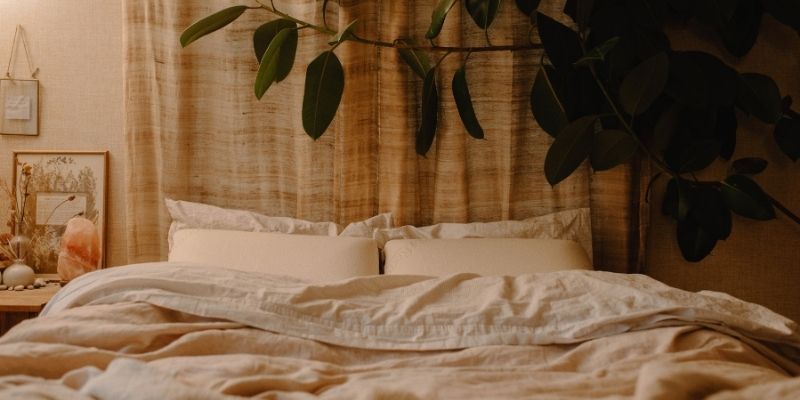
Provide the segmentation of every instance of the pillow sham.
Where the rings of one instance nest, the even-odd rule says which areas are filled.
[[[405,239],[450,239],[473,238],[528,238],[572,240],[580,244],[591,259],[592,251],[591,216],[589,208],[580,208],[561,211],[517,221],[506,221],[463,223],[443,223],[422,227],[407,226],[377,230],[373,236],[382,249],[390,240]]]
[[[384,249],[385,259],[384,274],[442,276],[459,273],[474,273],[486,276],[513,276],[529,273],[558,271],[575,269],[592,270],[592,264],[584,249],[576,242],[569,240],[541,239],[519,239],[474,238],[470,239],[405,239],[388,241]]]
[[[291,276],[314,282],[322,282],[338,280],[359,276],[375,275],[379,274],[378,250],[376,242],[368,238],[302,235],[261,232],[250,232],[214,229],[182,229],[175,233],[173,246],[169,254],[169,261],[178,262],[200,263],[241,270]]]
[[[289,234],[294,234],[328,236],[335,236],[339,234],[340,226],[333,222],[313,222],[295,218],[269,216],[246,210],[224,208],[206,204],[179,200],[165,199],[166,207],[172,219],[168,235],[169,248],[172,249],[175,235],[178,231],[185,229],[215,229],[257,232],[275,232]],[[353,222],[342,231],[343,236],[372,237],[374,229],[384,229],[392,227],[392,218],[391,213],[384,213],[363,221]]]

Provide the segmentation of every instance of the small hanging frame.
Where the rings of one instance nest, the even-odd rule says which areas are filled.
[[[24,31],[20,25],[17,25],[11,47],[11,53],[7,66],[5,77],[0,79],[0,134],[7,135],[22,135],[35,136],[39,134],[39,82],[36,76],[39,70],[33,67]],[[12,67],[16,54],[18,38],[22,43],[31,77],[30,79],[15,79],[12,75]]]

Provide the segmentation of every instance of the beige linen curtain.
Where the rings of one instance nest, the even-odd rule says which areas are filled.
[[[638,170],[629,168],[593,177],[585,167],[553,189],[544,179],[543,160],[552,139],[537,126],[529,110],[529,94],[540,56],[539,51],[480,53],[471,55],[467,72],[477,114],[486,132],[486,140],[474,140],[464,132],[451,95],[450,82],[463,57],[453,53],[443,62],[438,79],[441,103],[437,141],[425,158],[414,153],[421,85],[393,49],[346,43],[335,50],[345,68],[346,84],[342,104],[330,129],[316,143],[302,131],[301,110],[306,65],[327,46],[328,37],[301,29],[296,62],[290,77],[272,87],[260,102],[255,99],[252,88],[258,65],[252,50],[252,31],[274,16],[262,10],[251,10],[229,26],[181,50],[178,40],[181,31],[201,17],[234,4],[255,4],[225,0],[127,0],[125,7],[125,92],[126,98],[128,258],[131,263],[166,258],[166,236],[169,220],[162,200],[166,197],[248,209],[267,214],[346,223],[388,211],[393,211],[396,225],[519,219],[559,210],[592,206],[596,237],[603,246],[595,251],[597,264],[624,271],[637,256],[638,222],[638,193],[631,189],[631,182],[638,181]],[[329,4],[328,23],[341,27],[358,17],[357,35],[386,41],[425,34],[435,0],[391,1],[342,1]],[[490,34],[493,44],[524,44],[531,25],[515,8],[513,2],[503,2]],[[484,38],[462,6],[450,12],[438,44],[455,45],[483,45]],[[302,19],[321,23],[321,0],[276,0],[277,8]],[[556,16],[564,4],[544,1],[539,9]],[[431,54],[435,61],[444,54]]]

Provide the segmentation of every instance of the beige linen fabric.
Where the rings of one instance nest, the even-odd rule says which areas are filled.
[[[252,87],[258,65],[251,48],[253,29],[272,18],[271,14],[257,10],[249,11],[231,25],[181,50],[177,40],[182,30],[200,18],[239,2],[224,0],[130,0],[125,2],[125,105],[126,109],[128,254],[129,262],[164,259],[167,253],[166,235],[169,221],[162,199],[170,197],[315,221],[331,221],[344,224],[383,212],[393,212],[396,225],[522,219],[555,211],[593,206],[595,236],[605,239],[595,251],[595,264],[600,268],[629,269],[631,243],[639,232],[631,232],[631,188],[638,175],[628,170],[601,175],[591,181],[585,166],[553,190],[543,175],[544,157],[552,139],[537,126],[529,109],[529,92],[538,67],[540,51],[473,53],[468,66],[470,87],[477,114],[486,132],[486,140],[474,140],[466,134],[458,118],[450,87],[453,72],[461,65],[462,55],[452,54],[443,62],[438,76],[441,104],[437,141],[425,158],[414,154],[421,81],[408,70],[395,50],[347,43],[335,50],[345,68],[346,85],[342,104],[328,132],[315,142],[304,133],[300,117],[306,65],[327,47],[327,37],[302,29],[295,67],[288,79],[274,85],[260,102],[254,98]],[[358,17],[357,35],[387,41],[425,33],[435,1],[425,0],[403,1],[346,1],[331,2],[328,23],[339,28]],[[531,24],[510,2],[503,2],[490,34],[493,44],[526,43]],[[450,13],[438,43],[445,45],[484,45],[483,33],[459,6]],[[320,2],[311,0],[275,1],[280,10],[310,21],[321,22]],[[558,17],[564,1],[542,2],[541,11]],[[442,54],[432,54],[435,62]]]
[[[717,394],[724,398],[797,398],[799,365],[788,356],[800,361],[800,335],[797,325],[762,307],[716,293],[691,293],[673,289],[644,276],[585,271],[545,273],[506,278],[462,274],[435,279],[405,276],[378,276],[314,285],[288,278],[229,270],[162,263],[109,269],[85,275],[71,282],[49,303],[43,317],[23,322],[0,339],[0,396],[55,398],[136,399],[211,399],[241,396],[275,399],[476,398],[693,399]]]

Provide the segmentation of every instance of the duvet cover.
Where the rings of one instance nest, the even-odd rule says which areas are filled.
[[[440,278],[413,276],[380,276],[357,278],[326,284],[312,284],[291,278],[194,265],[151,263],[96,271],[72,281],[55,296],[39,318],[25,321],[0,338],[0,398],[89,399],[227,399],[242,396],[266,399],[429,399],[441,398],[686,399],[800,398],[800,331],[795,323],[760,306],[716,292],[691,293],[672,288],[644,276],[588,271],[557,272],[509,277],[485,277],[463,274]]]

